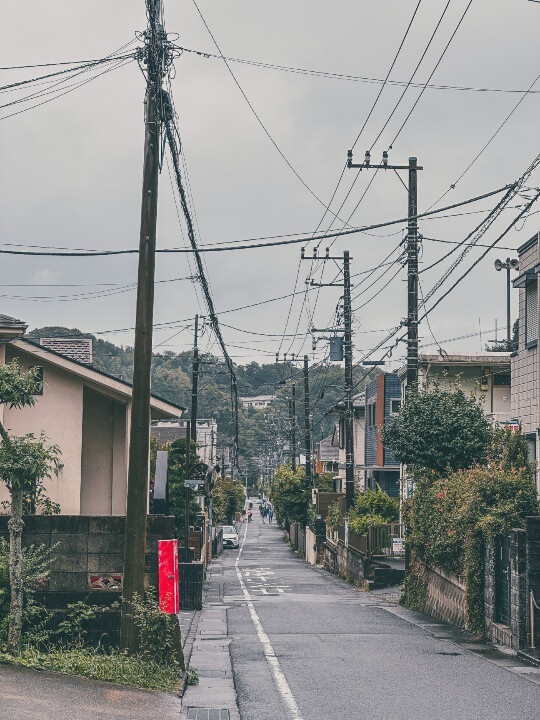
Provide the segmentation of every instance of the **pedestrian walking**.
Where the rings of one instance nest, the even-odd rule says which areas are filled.
[[[247,512],[248,522],[251,522],[252,520],[252,510],[250,509],[249,508]]]
[[[244,523],[245,521],[246,515],[246,511],[245,507],[243,507],[241,513],[241,522]]]
[[[273,508],[271,506],[268,512],[269,522],[270,523],[271,523],[273,518],[274,512]]]

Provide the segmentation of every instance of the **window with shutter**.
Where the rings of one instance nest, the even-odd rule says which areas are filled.
[[[537,342],[538,338],[538,287],[536,279],[535,281],[526,284],[526,329],[525,340],[526,344]]]

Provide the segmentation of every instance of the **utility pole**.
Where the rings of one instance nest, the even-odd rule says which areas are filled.
[[[417,192],[417,171],[424,168],[417,165],[417,157],[409,157],[409,165],[389,165],[388,151],[384,151],[381,164],[372,166],[370,150],[366,151],[364,163],[356,164],[352,162],[352,150],[348,150],[347,167],[351,169],[367,170],[372,169],[376,171],[381,170],[408,170],[408,219],[407,246],[407,265],[408,269],[407,280],[407,317],[406,324],[408,329],[407,336],[407,370],[406,375],[407,385],[409,389],[418,383],[418,253]]]
[[[192,374],[191,414],[191,438],[195,443],[197,439],[197,414],[198,392],[199,361],[198,346],[198,321],[199,317],[196,313],[195,320],[194,347],[193,351]]]
[[[417,192],[417,157],[409,157],[409,166],[408,207],[407,266],[408,313],[407,318],[407,388],[411,389],[417,385],[418,381],[418,257]]]
[[[184,562],[190,562],[188,542],[189,542],[189,532],[190,522],[189,511],[191,499],[191,492],[189,487],[186,483],[185,490],[185,511],[184,534],[184,547],[185,553]],[[190,421],[186,421],[186,462],[185,480],[188,481],[190,473],[190,455],[191,433],[191,425]]]
[[[345,420],[346,482],[346,506],[348,510],[352,505],[354,498],[354,457],[353,434],[353,367],[352,344],[352,318],[350,284],[350,260],[349,251],[344,251],[343,261],[344,265],[343,273],[344,301],[344,350],[345,372]]]
[[[336,327],[323,329],[311,328],[311,333],[326,332],[338,333],[343,333],[343,358],[339,357],[336,361],[344,360],[345,369],[344,376],[345,398],[345,425],[346,477],[345,497],[347,510],[351,507],[354,499],[354,456],[353,423],[354,419],[353,400],[353,374],[352,331],[351,287],[350,276],[350,256],[349,251],[344,251],[343,260],[343,328]],[[326,248],[326,253],[324,257],[318,257],[316,248],[312,259],[329,260],[337,260],[342,258],[330,257],[329,248]],[[321,287],[341,287],[341,283],[316,283],[312,280],[311,285]],[[301,259],[306,259],[303,247],[301,253]],[[322,338],[333,341],[333,337]],[[348,163],[352,162],[350,153]]]
[[[304,380],[304,422],[305,432],[306,478],[306,487],[311,488],[313,483],[312,478],[311,447],[311,433],[310,410],[309,385],[309,376],[308,355],[304,355],[304,364],[303,368]]]
[[[290,437],[290,450],[292,471],[296,472],[296,387],[294,383],[292,386],[292,396],[289,402]]]
[[[147,70],[147,83],[145,101],[145,137],[136,316],[129,456],[128,482],[126,514],[123,589],[120,637],[121,646],[133,654],[139,650],[139,632],[131,615],[131,602],[135,594],[144,597],[144,578],[148,500],[151,370],[156,236],[161,119],[159,104],[165,65],[165,35],[161,22],[161,0],[147,1],[148,17],[148,26],[145,36],[145,58]]]

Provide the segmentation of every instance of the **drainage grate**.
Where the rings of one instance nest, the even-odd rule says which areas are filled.
[[[189,707],[187,716],[188,720],[230,720],[230,716],[229,709],[213,709],[205,708]]]

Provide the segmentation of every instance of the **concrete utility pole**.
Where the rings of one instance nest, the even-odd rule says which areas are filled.
[[[130,439],[124,561],[123,594],[120,639],[121,646],[134,654],[139,649],[139,633],[131,615],[130,605],[135,593],[143,598],[148,502],[151,372],[155,259],[161,117],[159,104],[165,64],[165,36],[161,21],[161,0],[148,0],[147,5],[149,22],[145,37],[145,55],[147,74],[144,158],[138,276]]]
[[[409,175],[408,194],[408,218],[407,251],[408,275],[407,274],[408,303],[406,324],[408,329],[407,338],[407,387],[410,388],[418,382],[418,240],[417,207],[417,171],[424,169],[417,165],[417,157],[410,157],[408,165],[390,165],[388,152],[384,150],[381,164],[371,164],[371,155],[369,149],[365,154],[364,163],[356,164],[352,162],[353,152],[349,149],[347,157],[347,167],[351,169],[368,170],[408,170]]]
[[[198,347],[198,321],[199,317],[196,313],[195,320],[194,347],[193,351],[192,372],[191,414],[191,438],[195,443],[197,439],[197,415],[198,393],[199,360]]]
[[[290,437],[290,450],[292,471],[296,472],[296,388],[294,383],[292,386],[292,396],[289,402]]]
[[[353,426],[354,417],[353,402],[353,368],[352,345],[352,318],[350,284],[350,260],[349,251],[344,251],[343,261],[344,265],[343,276],[344,298],[344,350],[345,372],[345,426],[346,476],[346,504],[347,510],[352,506],[354,498],[354,459]]]
[[[184,562],[190,562],[188,543],[189,543],[189,531],[190,523],[189,510],[191,499],[191,492],[189,487],[186,483],[185,490],[185,510],[184,533]],[[185,475],[185,480],[188,481],[190,473],[190,458],[191,426],[190,421],[186,421],[186,451],[185,462],[186,466]]]
[[[408,271],[407,276],[408,304],[407,327],[407,388],[411,388],[417,385],[418,381],[418,252],[417,194],[417,157],[409,157],[409,166],[408,207],[407,264]]]
[[[349,251],[344,251],[343,258],[343,283],[319,283],[311,282],[311,286],[326,287],[343,287],[343,328],[329,328],[323,329],[311,328],[311,333],[328,332],[333,332],[335,337],[337,332],[343,333],[343,356],[345,367],[344,379],[345,393],[345,438],[346,460],[346,505],[347,509],[351,508],[354,498],[354,452],[353,429],[353,364],[352,341],[352,319],[351,296],[350,267],[350,256]],[[318,257],[316,249],[312,259],[329,260],[337,260],[342,258],[331,257],[327,247],[325,256]],[[301,253],[301,259],[307,259],[303,247]],[[349,154],[349,168],[352,160]],[[326,339],[333,340],[332,336]]]
[[[310,410],[309,385],[309,374],[308,355],[304,355],[304,364],[303,368],[304,380],[304,417],[305,437],[306,471],[306,486],[311,488],[313,483],[312,478],[311,445],[311,433]]]

